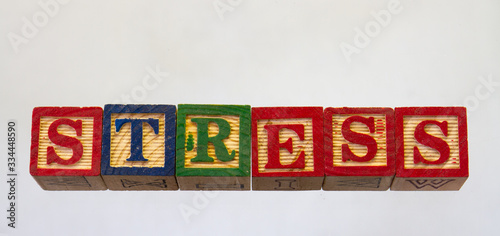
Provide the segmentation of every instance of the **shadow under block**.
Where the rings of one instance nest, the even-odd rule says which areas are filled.
[[[432,191],[439,190],[459,190],[466,180],[468,176],[468,155],[467,132],[466,109],[463,107],[406,107],[395,109],[396,125],[395,131],[397,152],[396,153],[396,176],[390,190],[428,190]]]
[[[325,113],[325,180],[323,186],[323,190],[357,190],[384,191],[389,189],[393,180],[395,173],[394,117],[394,110],[390,108],[326,108]]]
[[[43,190],[106,190],[107,188],[100,175],[101,145],[102,121],[102,108],[98,107],[37,107],[33,109],[32,124],[32,133],[30,167],[30,173]]]
[[[176,151],[176,175],[180,190],[250,190],[250,177],[251,113],[250,106],[246,105],[182,105],[178,105]]]
[[[323,107],[261,107],[259,108],[252,108],[252,190],[321,190],[324,178],[323,139]]]
[[[105,105],[103,119],[103,144],[101,168],[101,176],[110,190],[177,190],[178,186],[175,177],[175,145],[176,107],[172,105]]]

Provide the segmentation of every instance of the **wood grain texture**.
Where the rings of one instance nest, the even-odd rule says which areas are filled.
[[[396,108],[396,136],[397,156],[396,158],[397,168],[396,176],[390,190],[425,190],[429,191],[442,190],[459,190],[464,183],[468,176],[468,155],[466,109],[463,107],[407,107],[403,108]]]
[[[262,107],[252,109],[252,184],[252,190],[320,190],[324,179],[323,138],[323,107]]]
[[[165,113],[111,113],[111,129],[105,131],[110,133],[110,167],[144,167],[146,168],[157,167],[161,168],[165,166]],[[132,139],[131,130],[131,123],[127,123],[122,126],[119,132],[117,132],[115,123],[116,119],[153,119],[158,120],[159,126],[159,132],[155,133],[154,129],[150,126],[145,124],[143,126],[142,140],[143,156],[149,161],[126,161],[131,155],[131,143]],[[174,127],[170,127],[171,130]]]
[[[37,164],[37,167],[41,169],[75,169],[90,170],[92,167],[92,155],[93,133],[93,117],[82,117],[77,119],[82,121],[82,129],[83,131],[81,136],[77,136],[74,128],[66,125],[62,125],[57,128],[58,132],[63,135],[74,137],[80,141],[83,147],[83,154],[80,160],[76,163],[72,165],[66,165],[55,163],[47,164],[47,148],[54,145],[56,154],[64,159],[68,159],[72,157],[73,153],[72,149],[54,144],[48,137],[48,130],[50,125],[55,121],[66,117],[49,117],[45,116],[40,118],[40,133],[39,148],[39,156]]]
[[[394,132],[394,110],[390,108],[325,108],[325,172],[326,176],[323,187],[324,190],[372,190],[383,191],[389,189],[395,174],[395,155]],[[369,181],[380,181],[375,185]],[[349,157],[348,151],[352,152],[353,157]],[[371,150],[367,147],[371,144]],[[377,185],[377,189],[372,187]]]
[[[175,172],[175,116],[176,108],[172,105],[115,105],[109,104],[105,106],[103,124],[103,151],[101,167],[103,178],[110,190],[174,190],[178,189],[175,179],[169,178],[174,176]],[[167,187],[159,188],[154,180],[165,181]],[[121,182],[126,181],[138,183],[129,188]]]
[[[102,122],[102,108],[98,107],[37,107],[33,109],[32,126],[32,135],[30,169],[30,173],[44,190],[103,190],[107,189],[100,175],[101,144]]]
[[[181,104],[178,106],[177,125],[176,154],[176,176],[181,190],[200,190],[200,186],[212,190],[248,190],[250,185],[250,133],[251,121],[250,106],[246,105],[197,105]],[[244,184],[241,188],[227,187],[223,184]]]
[[[436,169],[460,169],[459,149],[458,128],[458,117],[454,116],[403,116],[404,144],[404,163],[405,169],[427,169],[431,168]],[[443,164],[435,165],[429,165],[422,163],[414,163],[413,150],[415,146],[416,146],[424,157],[429,160],[437,160],[440,155],[438,151],[428,146],[419,143],[414,136],[415,130],[417,125],[426,120],[435,120],[441,122],[446,121],[448,124],[448,134],[446,137],[437,125],[427,125],[424,130],[429,134],[445,141],[450,146],[450,157]]]
[[[313,131],[312,118],[298,118],[296,119],[263,119],[257,121],[257,135],[258,139],[257,143],[258,147],[258,169],[259,173],[293,172],[314,172],[314,156],[313,151],[314,147],[313,140]],[[269,125],[286,125],[288,124],[296,124],[303,125],[304,129],[304,140],[300,139],[295,131],[284,128],[279,131],[279,143],[283,143],[290,139],[292,140],[294,149],[292,153],[283,148],[279,148],[279,159],[281,164],[285,165],[289,165],[295,162],[298,158],[300,153],[304,151],[305,157],[305,164],[303,168],[290,168],[270,169],[264,168],[268,160],[268,134],[264,126]]]
[[[332,129],[333,138],[332,142],[333,146],[333,165],[341,167],[356,166],[387,166],[387,145],[386,114],[335,114],[332,118],[332,123],[333,131]],[[376,125],[375,132],[371,133],[366,125],[358,122],[355,122],[350,125],[350,129],[355,132],[367,135],[373,138],[377,144],[377,153],[370,161],[362,162],[357,162],[352,160],[342,161],[342,145],[347,144],[350,150],[357,156],[363,156],[368,153],[367,146],[361,144],[348,142],[342,134],[342,125],[346,119],[353,116],[360,116],[365,118],[374,117]]]

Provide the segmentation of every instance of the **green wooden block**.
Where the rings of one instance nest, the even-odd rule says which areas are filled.
[[[176,148],[176,176],[181,190],[250,190],[250,161],[251,139],[251,109],[249,105],[200,105],[178,104]]]

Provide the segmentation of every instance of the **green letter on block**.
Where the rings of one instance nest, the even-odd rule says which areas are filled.
[[[226,120],[219,118],[194,118],[190,120],[197,124],[197,131],[198,135],[197,142],[197,156],[190,161],[195,162],[212,162],[215,160],[208,155],[208,144],[209,142],[213,144],[215,148],[215,154],[217,159],[224,162],[230,161],[234,159],[235,155],[235,150],[232,150],[231,154],[229,154],[227,148],[222,140],[228,137],[230,133],[231,129],[230,125]],[[216,123],[219,128],[219,132],[216,136],[210,137],[208,135],[208,126],[210,122]]]

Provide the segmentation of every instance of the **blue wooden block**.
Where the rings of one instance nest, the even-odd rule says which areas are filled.
[[[101,174],[106,184],[110,190],[177,190],[178,186],[175,177],[175,140],[176,118],[176,107],[172,105],[105,105],[103,119]]]

